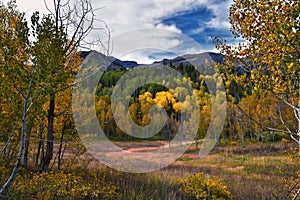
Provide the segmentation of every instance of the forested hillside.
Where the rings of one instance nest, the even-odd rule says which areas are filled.
[[[249,86],[241,84],[233,79],[225,82],[227,97],[227,115],[225,125],[219,142],[225,144],[232,142],[236,142],[242,144],[246,142],[274,142],[282,140],[282,138],[288,138],[290,136],[279,130],[283,128],[280,118],[276,116],[280,108],[282,111],[282,118],[286,118],[292,114],[292,110],[287,109],[273,94],[260,94]],[[156,84],[147,84],[137,89],[131,96],[129,111],[134,122],[142,127],[148,125],[151,120],[148,114],[150,109],[155,103],[165,107],[170,119],[163,130],[157,135],[148,139],[155,140],[167,139],[170,133],[176,133],[179,125],[181,106],[186,106],[179,102],[177,97],[181,95],[186,96],[186,89],[177,87],[173,91],[163,86]],[[185,76],[184,81],[192,86],[195,95],[196,93],[198,105],[201,111],[197,139],[203,139],[210,123],[211,113],[211,94],[208,89],[205,81],[214,80],[213,76],[214,72],[199,72],[196,67],[188,62],[191,58],[196,59],[202,55],[189,55],[186,60],[183,56],[169,60],[165,59],[161,63],[178,71]],[[130,69],[123,68],[116,70],[110,70],[104,73],[99,82],[96,94],[96,105],[99,122],[100,122],[105,133],[112,139],[130,139],[117,126],[113,119],[112,112],[110,107],[111,97],[115,86],[120,78]],[[216,64],[220,66],[220,71],[222,71],[223,57],[221,54],[211,54],[215,56]],[[235,71],[237,71],[241,77],[245,75],[242,71],[242,65]],[[290,126],[296,126],[296,123],[291,123]],[[135,85],[135,80],[131,80],[132,84]],[[155,65],[146,65],[150,68]],[[171,77],[164,77],[167,80]],[[166,85],[171,85],[167,81]],[[198,65],[201,66],[201,60]],[[207,74],[205,77],[201,74]],[[171,129],[174,131],[167,131]],[[132,138],[129,140],[136,140]]]

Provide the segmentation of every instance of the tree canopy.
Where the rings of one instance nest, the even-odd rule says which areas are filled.
[[[225,65],[221,67],[224,77],[235,81],[239,83],[245,88],[249,88],[253,91],[264,92],[268,92],[274,95],[296,113],[296,118],[299,123],[287,124],[279,111],[279,116],[284,126],[283,131],[289,133],[298,143],[298,139],[294,136],[300,136],[300,109],[300,103],[295,98],[299,97],[300,75],[300,16],[300,5],[299,1],[291,0],[268,0],[264,1],[258,0],[236,0],[230,9],[230,13],[229,17],[231,25],[231,30],[235,37],[244,40],[236,45],[227,44],[225,40],[218,38],[215,40],[217,48],[221,50],[225,55]],[[298,127],[295,129],[291,128],[294,126]]]

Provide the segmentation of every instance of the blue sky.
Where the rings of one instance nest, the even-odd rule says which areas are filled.
[[[236,43],[230,31],[230,26],[228,18],[230,5],[233,3],[232,0],[92,0],[94,8],[101,8],[95,13],[97,18],[105,21],[109,28],[112,37],[110,53],[114,56],[124,60],[135,60],[141,63],[151,63],[164,57],[172,57],[179,54],[189,54],[210,51],[217,52],[212,41],[211,36],[221,36],[232,44]],[[25,12],[28,17],[33,11],[38,10],[43,13],[47,13],[43,0],[31,0],[29,5],[28,0],[18,0],[17,2],[19,9]],[[93,31],[89,37],[91,40],[97,37],[105,38],[102,32]],[[191,44],[188,39],[195,40],[197,45]],[[52,0],[46,0],[50,8]],[[104,26],[100,22],[96,22],[98,27]],[[97,50],[97,46],[92,46]]]
[[[171,25],[173,24],[185,34],[192,38],[198,42],[209,51],[215,46],[212,43],[212,37],[218,36],[217,37],[221,36],[228,39],[232,39],[232,35],[228,26],[225,25],[220,27],[209,25],[210,20],[216,17],[213,12],[205,7],[199,7],[194,9],[179,13],[162,19],[162,23],[166,25]]]

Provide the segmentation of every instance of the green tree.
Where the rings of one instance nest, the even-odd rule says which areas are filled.
[[[1,117],[6,116],[8,111],[11,111],[11,119],[16,121],[14,126],[20,126],[20,134],[21,140],[19,153],[11,175],[0,191],[0,199],[15,179],[21,164],[24,153],[29,151],[26,146],[27,132],[30,132],[33,126],[34,120],[29,121],[29,117],[35,117],[43,120],[47,117],[47,140],[46,155],[43,160],[42,167],[42,171],[47,171],[50,162],[53,156],[54,130],[55,123],[54,118],[63,114],[69,110],[68,106],[56,106],[56,98],[61,95],[65,91],[69,90],[72,85],[72,76],[79,64],[79,57],[78,48],[82,43],[84,39],[93,27],[94,16],[90,1],[86,0],[77,0],[71,9],[68,1],[54,0],[54,6],[55,12],[49,11],[51,13],[40,18],[39,13],[34,13],[31,18],[31,29],[27,25],[27,21],[22,13],[18,11],[14,1],[9,2],[6,6],[0,3],[0,14],[1,18],[0,23],[0,51],[1,85],[0,89],[1,93],[7,97],[0,101],[1,107],[6,108],[1,113]],[[46,105],[48,105],[47,112],[43,112]]]
[[[15,11],[15,6],[13,3],[9,3],[7,7],[1,4],[0,9],[1,20],[0,23],[0,49],[1,71],[2,75],[1,82],[1,90],[5,95],[7,102],[4,102],[5,106],[7,105],[13,109],[11,110],[16,112],[15,120],[21,121],[21,129],[20,133],[21,137],[21,141],[19,153],[12,172],[8,180],[0,190],[0,198],[2,198],[7,189],[8,189],[16,177],[23,157],[26,139],[26,133],[27,117],[28,111],[31,105],[32,95],[34,86],[39,82],[33,78],[36,74],[32,67],[28,67],[27,63],[28,59],[29,43],[27,39],[28,32],[28,28],[24,18],[24,14]],[[14,104],[11,104],[10,100],[15,99],[20,98],[23,106],[20,112],[16,111],[17,108]],[[14,100],[13,103],[17,103]]]
[[[287,133],[300,145],[300,101],[299,96],[300,84],[300,34],[299,29],[300,25],[299,12],[300,12],[299,1],[291,0],[269,0],[265,1],[255,0],[236,0],[230,9],[230,16],[231,30],[235,37],[241,37],[244,41],[236,46],[226,44],[226,40],[216,39],[216,46],[226,55],[225,60],[225,64],[221,69],[224,73],[226,78],[242,83],[245,88],[249,88],[253,91],[257,91],[265,94],[266,92],[275,96],[281,101],[296,112],[297,123],[291,124],[286,123],[284,117],[279,114],[284,127],[283,131]]]
[[[32,17],[33,24],[33,28],[36,34],[38,41],[34,44],[37,50],[35,54],[36,62],[34,62],[42,67],[50,67],[48,77],[51,81],[48,85],[50,90],[49,97],[49,105],[47,117],[48,121],[46,155],[43,164],[43,171],[47,171],[51,160],[53,156],[54,126],[54,120],[57,115],[55,107],[56,94],[61,91],[71,86],[66,80],[71,76],[74,71],[72,67],[72,62],[76,56],[78,49],[82,44],[87,35],[93,28],[94,15],[92,6],[90,0],[77,0],[73,3],[68,0],[67,1],[53,0],[55,12],[49,10],[50,14],[46,16],[39,22],[38,14]]]

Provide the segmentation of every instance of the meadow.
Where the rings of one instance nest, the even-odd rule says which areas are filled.
[[[105,166],[91,156],[88,152],[82,153],[74,159],[73,149],[69,149],[66,153],[66,158],[61,171],[54,170],[48,173],[44,173],[28,172],[28,170],[22,169],[17,179],[8,194],[8,199],[30,199],[34,198],[43,199],[64,199],[68,197],[71,199],[196,199],[183,192],[179,183],[187,177],[202,173],[205,179],[217,177],[230,193],[233,199],[289,199],[290,196],[288,184],[296,181],[297,169],[292,164],[289,159],[290,148],[296,147],[294,143],[288,143],[279,142],[275,143],[259,143],[235,146],[231,145],[218,145],[213,150],[205,159],[198,159],[198,150],[194,144],[174,163],[160,170],[148,173],[143,173],[137,174],[120,172]],[[0,181],[3,182],[4,175],[10,170],[3,170]],[[137,145],[125,143],[122,147]],[[143,151],[148,150],[143,147]]]

